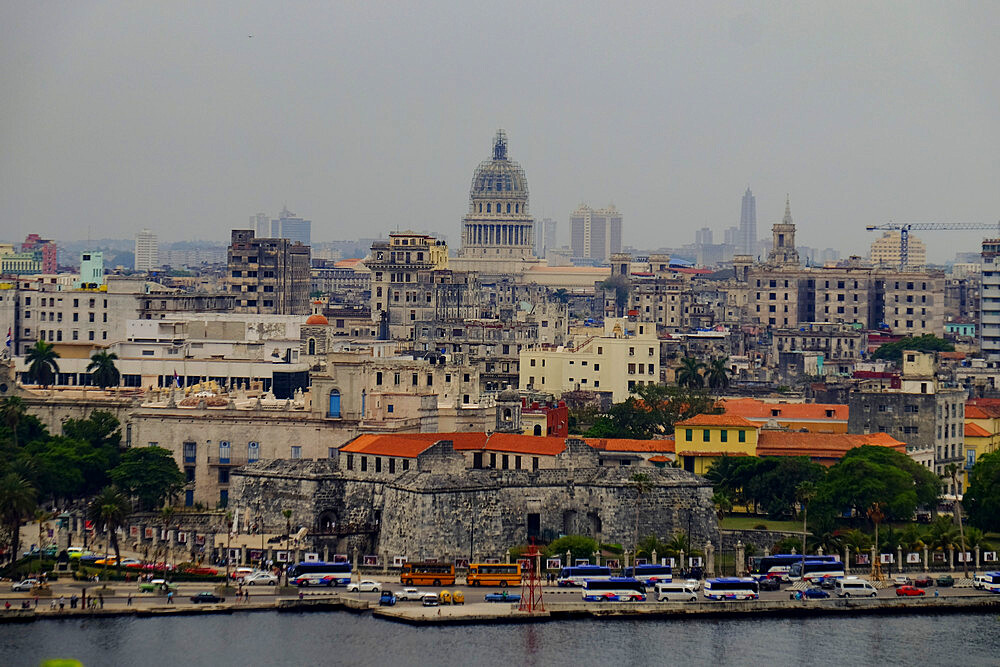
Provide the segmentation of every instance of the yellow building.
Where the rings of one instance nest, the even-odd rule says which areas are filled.
[[[1000,405],[996,405],[989,399],[976,399],[966,404],[965,413],[964,434],[965,462],[963,466],[963,493],[967,490],[969,481],[968,477],[971,469],[981,455],[1000,451]]]
[[[899,231],[887,231],[872,243],[870,249],[870,258],[873,264],[898,268],[901,260],[901,240]],[[908,259],[906,269],[913,269],[922,268],[926,263],[926,247],[923,241],[910,234],[908,242]]]
[[[675,448],[677,457],[685,471],[704,475],[716,460],[724,456],[756,456],[760,426],[742,417],[722,414],[724,415],[699,415],[677,423],[675,427]]]

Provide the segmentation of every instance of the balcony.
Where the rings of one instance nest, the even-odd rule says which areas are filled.
[[[241,466],[246,465],[249,461],[247,456],[231,456],[227,457],[208,457],[207,464],[212,467],[227,466]]]

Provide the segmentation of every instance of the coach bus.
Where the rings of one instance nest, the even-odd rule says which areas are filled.
[[[350,562],[340,562],[334,563],[318,561],[312,562],[298,562],[288,568],[288,581],[306,575],[321,575],[333,577],[330,585],[336,586],[339,585],[346,585],[350,583],[351,577],[352,567]]]
[[[751,562],[750,575],[759,580],[769,576],[781,575],[781,580],[787,580],[789,571],[793,563],[801,563],[804,557],[800,554],[777,554],[768,556],[752,558]],[[816,555],[812,556],[806,556],[806,560],[827,561],[836,562],[836,557],[828,555],[822,556]]]
[[[622,577],[634,577],[646,585],[650,586],[660,583],[668,583],[672,581],[672,569],[670,565],[648,564],[644,564],[625,568],[622,573]]]
[[[801,559],[792,565],[788,573],[788,580],[792,582],[802,580],[813,581],[825,578],[843,578],[845,575],[844,563],[834,560],[817,560],[812,557],[807,557],[804,564]]]
[[[604,566],[590,565],[584,566],[574,566],[561,568],[557,582],[558,586],[583,586],[585,581],[592,579],[598,580],[611,578],[611,572],[610,568]]]
[[[605,579],[589,579],[584,582],[582,593],[583,601],[604,601],[641,602],[646,600],[646,591],[642,582],[635,578],[627,577],[613,577]]]
[[[401,584],[415,586],[425,585],[442,586],[452,586],[455,582],[455,571],[454,564],[424,562],[404,563],[401,575]]]
[[[704,585],[704,596],[711,600],[754,600],[759,598],[759,587],[757,581],[751,577],[727,577],[723,578],[708,579]]]
[[[469,563],[468,572],[466,577],[467,585],[472,586],[495,586],[506,587],[521,584],[521,568],[520,563],[502,564]]]

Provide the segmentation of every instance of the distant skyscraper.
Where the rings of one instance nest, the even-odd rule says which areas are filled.
[[[259,213],[253,216],[250,216],[250,228],[255,230],[255,236],[258,238],[272,238],[271,227],[271,221],[269,217],[266,213]]]
[[[545,218],[540,220],[535,220],[535,229],[534,233],[535,247],[535,253],[537,257],[545,257],[548,249],[556,247],[556,227],[557,221],[549,218]]]
[[[572,254],[573,258],[595,260],[599,262],[607,262],[612,254],[621,252],[622,215],[612,205],[607,208],[595,210],[586,205],[582,205],[570,215],[570,230]]]
[[[145,229],[135,235],[134,269],[138,272],[148,273],[160,266],[158,251],[158,241],[157,236],[148,229]]]
[[[285,238],[294,243],[299,241],[303,245],[311,245],[311,221],[297,217],[284,206],[278,219],[271,222],[270,238]]]
[[[711,245],[713,242],[713,234],[711,228],[705,227],[696,231],[695,243],[698,245]]]
[[[739,252],[744,254],[754,255],[758,243],[756,227],[756,207],[755,198],[748,186],[742,200],[741,215],[739,228],[740,234]]]

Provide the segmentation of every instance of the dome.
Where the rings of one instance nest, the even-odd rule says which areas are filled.
[[[305,324],[308,325],[328,325],[329,323],[326,317],[320,314],[314,314],[309,316]]]
[[[494,138],[493,159],[481,162],[474,173],[470,195],[473,200],[484,197],[495,199],[499,197],[526,201],[528,196],[528,188],[524,171],[518,163],[509,159],[507,155],[507,143],[506,136],[503,130],[499,130]]]
[[[508,387],[500,392],[497,397],[498,402],[520,402],[520,393],[515,389]]]

